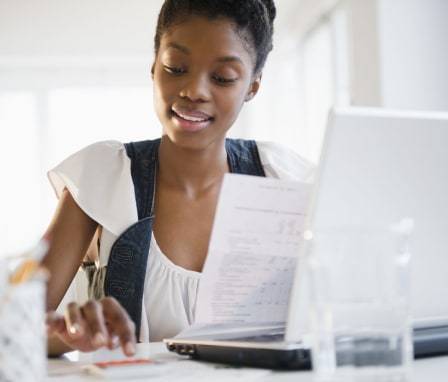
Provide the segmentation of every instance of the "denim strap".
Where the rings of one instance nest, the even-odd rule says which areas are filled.
[[[230,167],[232,173],[244,174],[258,176],[266,176],[260,159],[256,143],[254,140],[232,139],[226,139],[226,149]]]
[[[158,151],[160,139],[150,141],[133,142],[125,144],[127,154],[131,161],[131,174],[133,181],[139,221],[130,227],[116,239],[111,249],[104,281],[104,295],[115,297],[126,310],[136,326],[136,337],[139,339],[143,296],[145,276],[154,216],[153,215],[153,205]]]

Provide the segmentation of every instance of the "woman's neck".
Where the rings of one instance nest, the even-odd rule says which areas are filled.
[[[219,142],[201,150],[193,149],[185,149],[177,146],[165,136],[161,140],[158,157],[158,182],[162,182],[166,185],[187,193],[193,195],[200,194],[216,185],[221,183],[223,175],[230,171],[225,146],[225,141]]]

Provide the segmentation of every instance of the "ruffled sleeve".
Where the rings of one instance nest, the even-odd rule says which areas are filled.
[[[57,166],[48,172],[48,177],[58,197],[66,187],[82,210],[111,233],[117,236],[133,223],[137,222],[138,218],[133,184],[130,169],[130,162],[123,144],[117,141],[106,141],[93,144],[82,149],[69,157]]]
[[[261,162],[263,166],[266,176],[286,180],[298,181],[305,183],[313,183],[315,179],[316,165],[285,146],[275,142],[257,141],[257,146]]]

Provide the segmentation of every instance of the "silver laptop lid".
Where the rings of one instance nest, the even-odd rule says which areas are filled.
[[[387,224],[396,222],[405,217],[412,217],[416,223],[412,239],[412,299],[414,319],[418,322],[445,321],[448,316],[448,299],[445,294],[448,288],[448,113],[407,112],[370,108],[347,108],[331,110],[322,150],[316,184],[310,205],[307,226],[316,229],[325,226],[362,224],[366,222],[373,224]],[[291,298],[287,332],[287,339],[297,338],[308,330],[304,314],[307,310],[306,269],[302,252]]]

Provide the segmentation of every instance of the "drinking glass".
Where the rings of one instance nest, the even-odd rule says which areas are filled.
[[[400,224],[383,229],[376,227],[348,227],[328,228],[314,231],[309,237],[307,254],[310,273],[311,308],[312,354],[314,373],[318,382],[335,381],[388,381],[405,382],[410,381],[413,350],[412,345],[412,337],[410,291],[410,224]]]
[[[45,326],[45,301],[46,283],[44,277],[36,277],[18,284],[10,284],[4,276],[0,288],[0,381],[17,382],[43,382],[46,372],[47,348]],[[2,262],[3,269],[7,269],[7,265]]]

